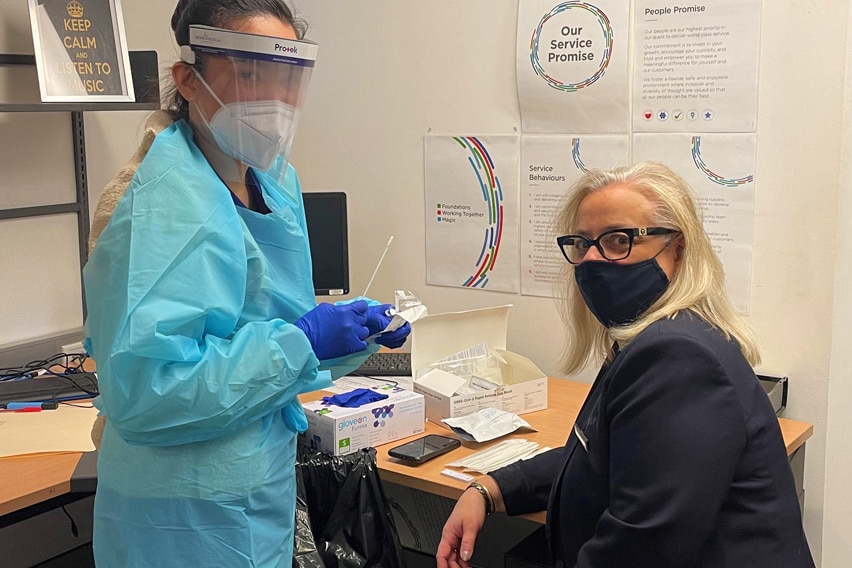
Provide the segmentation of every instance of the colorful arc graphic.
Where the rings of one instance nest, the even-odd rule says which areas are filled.
[[[488,211],[488,225],[484,231],[482,246],[477,259],[473,264],[474,268],[470,276],[465,279],[462,286],[473,288],[485,288],[489,282],[488,273],[493,270],[499,253],[504,223],[503,194],[499,178],[496,174],[494,163],[483,144],[475,137],[454,137],[453,139],[463,148],[469,152],[468,161],[475,175]]]
[[[582,160],[580,153],[580,138],[572,138],[572,157],[575,165],[578,169],[584,173],[588,173],[588,169]]]
[[[754,176],[750,175],[739,178],[726,178],[711,170],[705,163],[700,152],[700,148],[701,136],[692,136],[692,156],[696,167],[704,173],[708,179],[714,183],[728,187],[736,187],[754,182]]]
[[[594,83],[603,76],[611,60],[613,49],[613,31],[608,16],[596,6],[580,0],[571,0],[556,6],[542,18],[532,35],[530,43],[530,55],[531,63],[536,74],[546,81],[549,86],[555,89],[567,92],[575,92]],[[601,64],[595,73],[589,77],[577,83],[564,83],[554,78],[545,71],[539,60],[539,44],[542,30],[546,22],[554,16],[569,9],[582,9],[591,13],[597,18],[603,34],[605,49],[601,58]]]

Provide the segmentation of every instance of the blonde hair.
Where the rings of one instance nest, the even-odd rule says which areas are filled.
[[[682,234],[683,246],[680,262],[665,293],[636,320],[626,325],[605,328],[588,309],[574,280],[574,266],[565,262],[560,283],[559,306],[568,340],[562,355],[562,370],[569,374],[579,371],[588,364],[599,363],[606,358],[614,341],[623,347],[655,321],[675,316],[680,311],[689,310],[723,333],[726,338],[735,340],[747,361],[754,366],[761,360],[757,340],[750,327],[734,308],[726,292],[723,267],[704,229],[700,213],[691,190],[684,180],[664,165],[652,162],[641,162],[632,166],[606,170],[591,170],[573,185],[563,200],[555,224],[559,235],[576,233],[578,210],[583,199],[590,194],[617,184],[639,192],[655,205],[651,225],[677,229]]]

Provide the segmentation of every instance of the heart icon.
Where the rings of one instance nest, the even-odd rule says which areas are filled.
[[[653,118],[653,113],[650,111],[646,111],[644,114],[644,118],[647,120],[651,120],[652,116]]]

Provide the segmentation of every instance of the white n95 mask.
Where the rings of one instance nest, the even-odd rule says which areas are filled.
[[[295,128],[294,119],[296,109],[280,101],[243,101],[226,104],[216,112],[208,125],[216,143],[223,152],[262,172],[268,171],[279,155],[286,159]]]
[[[226,104],[221,100],[197,71],[192,69],[196,76],[220,106],[210,121],[204,117],[203,112],[199,113],[206,124],[220,150],[226,154],[262,172],[268,171],[280,155],[286,161],[295,130],[297,113],[295,108],[279,100],[239,101]]]

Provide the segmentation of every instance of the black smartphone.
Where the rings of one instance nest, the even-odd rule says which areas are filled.
[[[461,442],[457,439],[445,436],[432,434],[429,434],[417,439],[395,447],[388,450],[388,455],[399,459],[414,465],[424,462],[450,451],[460,446]]]

